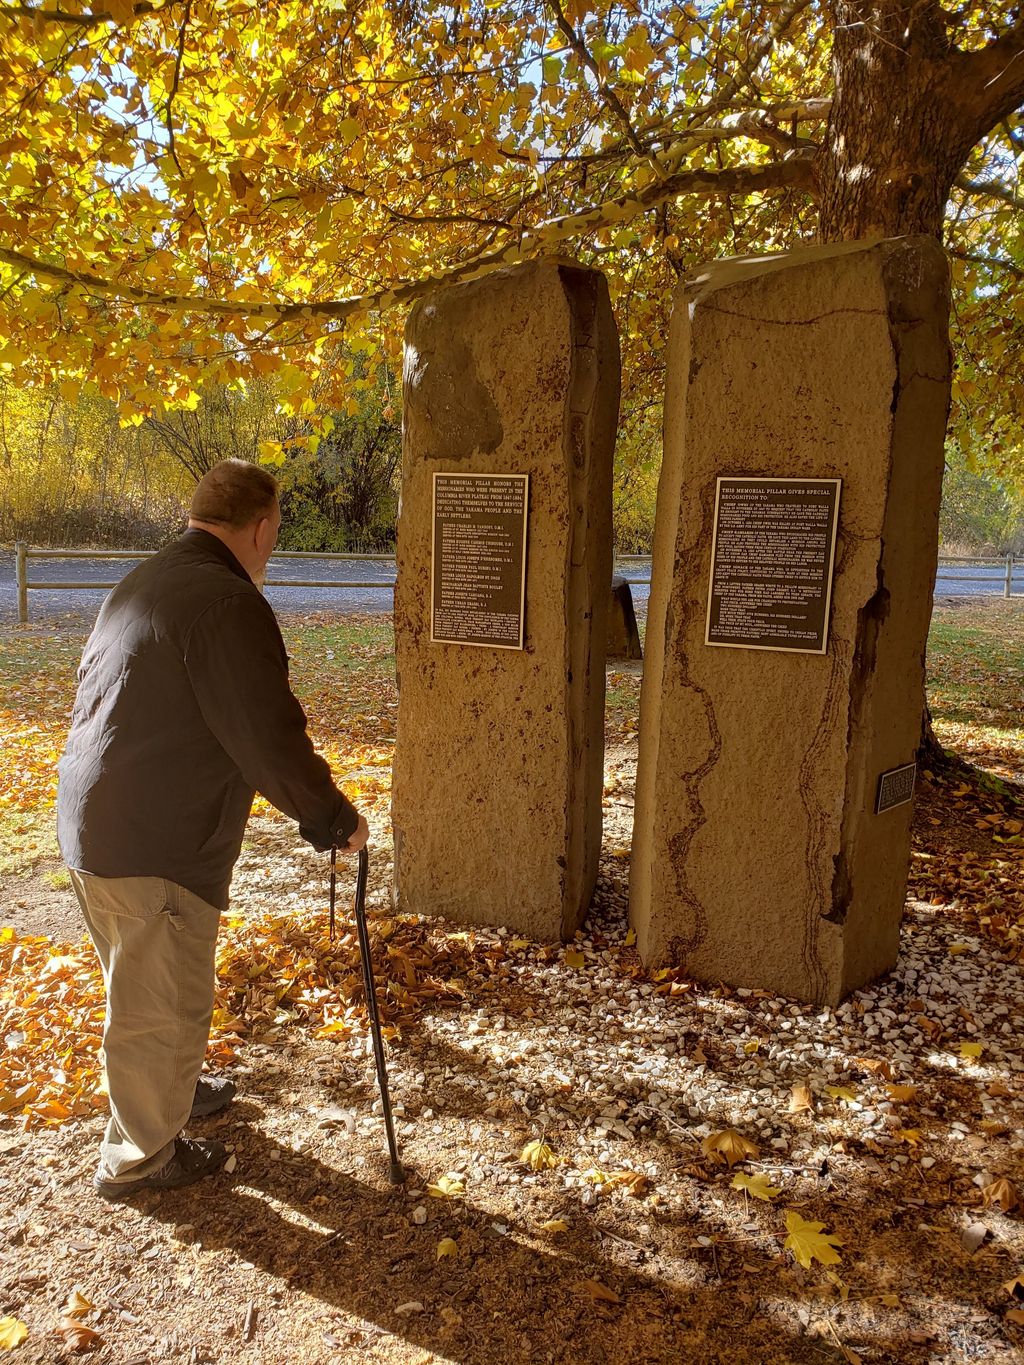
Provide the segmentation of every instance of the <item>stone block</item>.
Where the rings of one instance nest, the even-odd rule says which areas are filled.
[[[642,650],[630,585],[627,579],[616,575],[612,580],[608,619],[606,655],[608,659],[642,660]]]
[[[611,478],[619,392],[618,342],[605,279],[597,272],[555,262],[536,262],[438,291],[413,309],[406,332],[402,493],[398,526],[395,619],[399,704],[392,801],[395,844],[394,900],[399,911],[441,915],[463,923],[505,925],[543,941],[571,937],[584,917],[593,892],[601,839],[605,641],[611,567]],[[524,649],[431,643],[431,485],[435,471],[530,475]]]
[[[947,265],[937,241],[911,238],[813,248],[769,259],[723,262],[681,287],[676,296],[668,365],[665,435],[648,618],[631,880],[631,917],[644,961],[680,963],[695,976],[829,1004],[888,969],[896,960],[908,860],[911,804],[874,814],[880,773],[913,760],[921,732],[925,649],[937,556],[937,530],[950,378]],[[842,479],[830,630],[824,655],[705,645],[716,479],[729,476]]]

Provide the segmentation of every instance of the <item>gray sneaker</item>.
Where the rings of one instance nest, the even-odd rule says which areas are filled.
[[[232,1081],[224,1077],[201,1077],[197,1083],[189,1119],[194,1120],[212,1115],[226,1108],[235,1097],[236,1087]]]
[[[159,1171],[132,1181],[113,1181],[96,1174],[93,1179],[93,1187],[100,1196],[109,1202],[122,1202],[137,1191],[149,1189],[175,1189],[192,1184],[221,1170],[227,1159],[227,1150],[223,1143],[213,1140],[194,1140],[180,1137],[175,1139],[173,1155]]]

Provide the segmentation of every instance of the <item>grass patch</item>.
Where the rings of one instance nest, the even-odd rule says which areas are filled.
[[[945,747],[1019,780],[1024,770],[1024,602],[993,600],[937,609],[932,619],[927,660],[928,694],[937,736]]]
[[[28,876],[38,864],[60,858],[52,809],[34,813],[0,807],[0,877]]]
[[[57,759],[62,749],[75,691],[77,668],[88,631],[18,630],[0,636],[0,875],[24,875],[35,866],[58,857],[53,819]],[[1024,773],[1024,601],[987,600],[952,607],[940,606],[933,617],[928,650],[928,693],[938,736],[944,745],[1001,777],[1019,781]],[[368,766],[383,777],[393,746],[397,713],[393,627],[390,615],[334,617],[284,617],[282,628],[291,659],[292,685],[309,714],[311,735],[341,774]],[[609,673],[606,716],[608,741],[623,739],[638,729],[640,675],[614,669]]]

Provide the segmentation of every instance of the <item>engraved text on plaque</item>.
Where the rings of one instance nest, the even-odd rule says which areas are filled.
[[[528,474],[483,474],[437,473],[433,474],[432,641],[520,649],[523,645]]]
[[[839,479],[813,479],[720,477],[717,481],[714,533],[705,643],[720,646],[818,653],[826,652],[840,486]]]

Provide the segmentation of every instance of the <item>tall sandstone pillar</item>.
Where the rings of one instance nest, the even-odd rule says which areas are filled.
[[[924,699],[924,658],[936,564],[938,519],[950,378],[947,265],[937,241],[912,238],[807,249],[783,256],[718,264],[676,293],[667,382],[664,467],[661,475],[643,687],[630,912],[644,961],[680,963],[694,976],[830,1004],[894,965],[905,890],[911,803],[876,812],[880,774],[912,762],[919,740]],[[829,629],[824,653],[705,644],[717,479],[727,477],[842,480]]]
[[[599,273],[560,263],[539,261],[441,290],[415,307],[406,330],[402,495],[398,526],[395,622],[399,701],[392,807],[395,847],[395,904],[399,911],[441,915],[460,922],[508,926],[545,941],[572,936],[587,911],[596,879],[601,833],[606,626],[611,572],[611,478],[619,393],[619,347],[605,279]],[[432,481],[434,474],[529,475],[523,649],[431,642]]]

